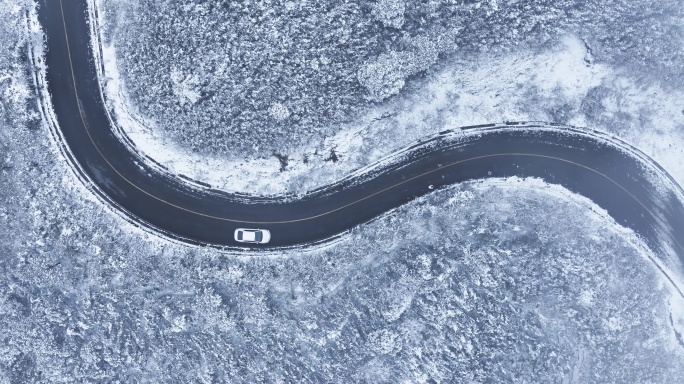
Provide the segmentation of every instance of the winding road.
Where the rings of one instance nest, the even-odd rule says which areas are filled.
[[[655,249],[673,249],[684,263],[684,209],[681,189],[657,164],[635,149],[615,139],[594,131],[537,123],[514,123],[458,128],[440,133],[404,150],[397,160],[382,162],[366,175],[350,177],[296,199],[248,197],[194,186],[159,172],[139,159],[115,135],[101,95],[91,48],[86,0],[40,0],[39,18],[47,35],[46,76],[50,99],[42,102],[52,105],[56,119],[57,135],[70,162],[90,188],[136,222],[186,242],[229,248],[246,246],[233,241],[233,230],[238,227],[267,228],[273,233],[267,248],[292,246],[326,241],[436,188],[469,180],[506,176],[538,177],[587,197],[604,209],[621,224],[633,229]]]

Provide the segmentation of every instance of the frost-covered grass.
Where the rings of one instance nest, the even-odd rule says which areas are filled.
[[[362,25],[347,24],[353,36],[366,36],[362,43],[344,48],[329,45],[326,39],[310,42],[324,47],[298,50],[287,54],[287,60],[323,58],[330,49],[343,56],[333,64],[310,73],[296,65],[281,64],[276,71],[252,56],[242,56],[232,61],[245,45],[261,45],[267,57],[275,47],[263,29],[290,16],[276,4],[246,4],[243,10],[167,5],[193,20],[186,25],[155,19],[154,30],[148,30],[156,8],[148,4],[94,0],[99,10],[100,31],[104,48],[106,94],[117,122],[139,151],[165,166],[171,173],[180,174],[224,190],[264,195],[302,193],[338,179],[381,158],[422,137],[457,126],[515,120],[536,120],[568,123],[611,132],[636,145],[666,168],[680,184],[684,184],[684,169],[678,159],[684,155],[684,110],[679,101],[684,97],[684,61],[681,31],[684,24],[679,1],[637,2],[625,4],[610,1],[574,2],[477,2],[452,5],[433,2],[418,9],[416,3],[400,1],[358,2],[355,6],[371,10],[367,15],[347,15]],[[267,8],[247,41],[219,31],[205,33],[210,24],[229,28],[227,18],[252,12],[263,6]],[[184,66],[197,94],[209,88],[214,96],[191,105],[177,74],[167,67]],[[228,111],[225,102],[253,117],[225,124],[208,117]],[[204,67],[223,57],[224,72],[208,71]],[[294,99],[270,102],[268,98],[282,91]],[[345,113],[332,113],[326,107],[343,103]],[[328,9],[330,13],[353,7],[350,2]],[[286,22],[296,29],[307,23],[295,18]],[[136,49],[151,41],[160,46],[155,50]],[[246,89],[256,89],[268,94],[255,96]],[[332,91],[326,87],[330,84],[347,84]],[[312,87],[297,80],[327,84]],[[233,41],[229,47],[215,42],[224,39]],[[211,50],[211,58],[196,51]],[[330,14],[318,9],[323,20]],[[187,42],[192,40],[194,48],[186,49]],[[313,27],[307,34],[321,33]]]

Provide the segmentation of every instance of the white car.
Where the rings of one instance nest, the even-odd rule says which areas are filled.
[[[259,229],[237,228],[234,233],[234,239],[238,242],[260,244],[265,244],[269,242],[271,238],[270,231],[263,229]]]

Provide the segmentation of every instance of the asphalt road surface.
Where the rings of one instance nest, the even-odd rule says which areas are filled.
[[[117,139],[103,104],[91,48],[85,0],[41,0],[39,16],[47,36],[48,89],[66,154],[77,171],[96,193],[137,222],[186,242],[224,247],[244,247],[233,240],[233,232],[237,227],[265,228],[271,231],[273,240],[266,246],[251,246],[257,248],[290,246],[320,242],[345,232],[411,200],[444,186],[468,180],[510,176],[539,177],[551,183],[559,184],[594,201],[620,223],[635,230],[655,249],[663,249],[669,244],[684,262],[684,208],[680,199],[682,189],[643,154],[614,144],[587,130],[530,123],[457,128],[416,144],[400,162],[379,167],[372,177],[351,177],[297,199],[246,197],[189,185],[159,172],[142,162]],[[644,176],[644,168],[655,168],[668,180],[671,191],[662,192],[662,185],[654,185],[652,179]]]

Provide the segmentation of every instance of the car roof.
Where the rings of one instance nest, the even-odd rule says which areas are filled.
[[[256,231],[252,230],[243,230],[243,240],[248,241],[255,241],[256,237]]]

